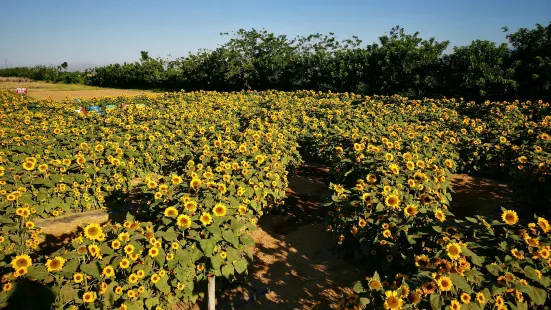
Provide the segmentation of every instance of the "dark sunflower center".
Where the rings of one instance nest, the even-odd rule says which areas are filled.
[[[99,234],[99,230],[95,227],[92,227],[88,229],[88,234],[91,236],[95,236]]]

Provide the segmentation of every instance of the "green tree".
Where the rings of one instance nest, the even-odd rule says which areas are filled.
[[[521,98],[551,100],[551,22],[546,26],[537,23],[535,29],[520,28],[517,32],[506,35],[512,47],[512,58],[515,63],[516,71],[515,78],[519,86],[518,96]]]

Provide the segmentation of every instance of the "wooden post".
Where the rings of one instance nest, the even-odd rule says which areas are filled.
[[[215,276],[211,274],[208,278],[208,310],[215,310],[216,299],[215,296]]]

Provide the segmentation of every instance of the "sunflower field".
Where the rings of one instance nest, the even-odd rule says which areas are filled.
[[[284,204],[289,174],[306,159],[320,161],[331,167],[328,183],[334,195],[326,204],[326,230],[334,235],[336,250],[359,257],[367,275],[351,285],[356,293],[346,298],[343,308],[427,309],[527,309],[545,306],[551,287],[551,226],[545,217],[549,217],[551,150],[551,106],[542,102],[466,102],[462,100],[412,100],[398,96],[367,97],[346,93],[298,92],[186,92],[130,97],[85,99],[80,103],[85,109],[98,106],[100,113],[76,113],[74,102],[36,101],[3,90],[0,94],[0,271],[1,277],[0,307],[16,307],[21,290],[31,284],[52,292],[51,309],[170,309],[174,304],[204,299],[206,278],[211,275],[231,280],[246,274],[254,244],[249,232],[255,230],[260,217]],[[494,218],[454,216],[450,203],[453,197],[450,176],[458,171],[491,175],[512,180],[513,190],[522,201],[533,208],[533,222],[506,208]],[[45,254],[42,243],[44,236],[35,221],[75,212],[98,209],[113,213],[131,203],[134,207],[124,220],[87,224],[77,237],[53,252]]]

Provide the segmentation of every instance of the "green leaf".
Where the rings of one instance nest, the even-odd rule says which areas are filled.
[[[231,264],[227,264],[222,267],[222,275],[227,279],[231,278],[230,277],[230,276],[234,275],[234,269],[232,265]]]
[[[88,264],[84,264],[80,266],[80,268],[81,270],[89,275],[93,276],[98,279],[100,278],[101,270],[101,268],[98,261],[93,261]]]
[[[255,245],[255,243],[251,236],[248,234],[240,236],[240,240],[244,245],[248,245],[253,246]]]
[[[365,290],[361,282],[359,281],[358,281],[354,284],[353,289],[353,291],[359,294],[363,292],[365,292]]]
[[[160,282],[155,283],[155,285],[159,291],[164,292],[162,293],[169,294],[171,291],[171,289],[168,283],[167,282],[168,277],[164,276],[158,281]]]
[[[145,304],[147,308],[147,309],[151,309],[155,306],[159,304],[159,299],[155,297],[156,298],[149,298],[145,300]]]
[[[524,274],[529,278],[535,281],[538,281],[539,283],[539,278],[537,272],[536,274],[536,269],[530,266],[526,266],[524,269]]]
[[[204,240],[200,240],[200,245],[204,255],[208,257],[211,257],[213,254],[214,248],[216,244],[215,244],[214,240],[210,239],[202,239]]]
[[[220,274],[220,266],[222,265],[223,261],[223,259],[218,255],[214,255],[211,259],[212,268],[213,268],[216,275]]]
[[[241,274],[247,270],[247,264],[245,260],[241,258],[233,262],[233,264],[237,273]]]
[[[39,280],[45,280],[48,276],[49,275],[47,269],[44,265],[33,265],[28,268],[27,273],[27,277]]]
[[[61,289],[60,291],[61,299],[64,302],[69,302],[75,299],[76,294],[77,296],[78,291],[70,285],[69,284],[65,284]]]
[[[531,296],[531,297],[533,301],[536,305],[544,305],[547,298],[547,292],[544,290],[540,288],[534,287],[532,287],[533,292],[533,296]]]
[[[433,310],[439,310],[441,309],[443,305],[443,301],[442,297],[438,294],[431,294],[430,297],[430,304]]]
[[[231,231],[227,230],[222,233],[222,235],[223,239],[227,241],[233,245],[234,246],[238,246],[238,240],[237,236]]]
[[[173,241],[177,239],[178,235],[178,233],[173,229],[175,228],[171,227],[167,229],[162,235],[163,238],[168,241]]]
[[[71,259],[73,260],[69,260],[63,267],[61,274],[66,278],[72,279],[73,275],[76,271],[80,263],[78,259]]]
[[[465,279],[462,277],[456,274],[451,274],[450,277],[453,283],[453,285],[462,290],[470,294],[474,293],[472,289]]]
[[[495,276],[499,276],[500,272],[502,272],[502,268],[501,268],[496,264],[489,264],[484,267],[491,273],[491,274]]]

